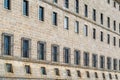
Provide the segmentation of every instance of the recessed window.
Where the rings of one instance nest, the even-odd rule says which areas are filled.
[[[94,54],[92,56],[92,65],[93,67],[97,67],[97,56],[98,55]]]
[[[27,74],[31,74],[31,69],[29,65],[25,65],[25,70]]]
[[[96,39],[96,30],[97,29],[93,28],[93,39]]]
[[[84,29],[83,32],[84,30],[84,35],[87,36],[88,36],[88,26],[86,25],[84,25]]]
[[[69,8],[69,0],[64,0],[64,6],[65,8]]]
[[[28,16],[29,16],[29,2],[27,0],[23,0],[23,15]]]
[[[53,0],[54,3],[58,3],[58,0]]]
[[[4,8],[10,10],[11,8],[11,0],[4,0]]]
[[[119,49],[120,47],[120,38],[119,40]]]
[[[75,53],[75,58],[74,56],[75,64],[78,65],[80,64],[80,51],[76,50],[74,51]]]
[[[116,37],[113,37],[113,45],[116,46]]]
[[[64,63],[70,63],[70,49],[68,48],[64,48],[63,52],[64,50]]]
[[[9,73],[13,73],[13,71],[12,64],[6,63],[6,71]]]
[[[39,41],[38,44],[38,59],[41,60],[45,60],[46,56],[45,58],[46,54],[46,43],[41,41]]]
[[[118,75],[116,74],[115,73],[115,78],[118,79]]]
[[[106,74],[102,73],[103,79],[105,79],[105,75]]]
[[[58,13],[54,12],[53,11],[52,18],[53,25],[56,25],[57,27],[57,14]]]
[[[110,74],[109,73],[109,78],[112,79],[112,75]]]
[[[116,70],[117,70],[117,59],[113,59],[113,69]]]
[[[114,1],[113,0],[113,4],[116,9],[116,2]]]
[[[92,17],[93,15],[93,20],[96,21],[96,11],[97,10],[93,9],[93,13]]]
[[[100,22],[103,26],[103,13],[101,13],[100,16]]]
[[[54,69],[55,73],[56,76],[60,76],[59,70],[60,69],[56,68]]]
[[[57,45],[52,45],[52,61],[57,62],[59,61],[59,46]]]
[[[84,7],[85,5],[85,11],[84,9],[85,13],[84,11],[85,17],[88,17],[88,5],[85,4]]]
[[[120,22],[119,24],[119,34],[120,32]]]
[[[75,21],[75,33],[79,33],[79,22],[77,21]]]
[[[41,73],[42,75],[46,75],[46,68],[45,67],[41,67]]]
[[[110,4],[110,0],[107,0],[108,4]]]
[[[95,74],[95,78],[98,78],[98,76],[97,72],[93,73]]]
[[[71,74],[70,70],[66,70],[67,76],[69,76],[70,78]]]
[[[12,55],[13,51],[13,35],[11,34],[3,33],[2,36],[3,40],[2,45],[3,43],[2,47],[3,55]]]
[[[100,39],[103,43],[103,38],[104,40],[103,36],[103,32],[101,30],[100,34],[101,32],[100,37]]]
[[[119,72],[120,70],[120,59],[119,62],[118,66],[119,64]]]
[[[86,71],[87,78],[90,78],[90,75],[88,71]]]
[[[31,57],[30,56],[30,48],[31,44],[30,46],[31,40],[26,38],[22,38],[22,57],[27,58]]]
[[[44,21],[44,8],[41,6],[39,6],[39,20]]]
[[[115,32],[116,30],[116,21],[114,20],[113,24],[114,28],[113,26]]]
[[[109,69],[110,71],[111,67],[111,58],[109,57],[107,57],[107,69]]]
[[[79,0],[75,0],[75,12],[78,13],[79,13]]]
[[[110,44],[110,34],[107,34],[107,43]]]
[[[109,29],[110,27],[110,17],[107,17],[107,25]]]
[[[64,21],[64,28],[68,30],[69,28],[69,18],[65,16]]]
[[[77,71],[77,76],[80,77],[81,77],[81,73],[78,69]]]
[[[84,53],[84,58],[83,56],[84,62],[84,66],[89,66],[89,53],[85,52]]]
[[[100,56],[100,68],[104,68],[105,66],[105,57],[104,56]]]

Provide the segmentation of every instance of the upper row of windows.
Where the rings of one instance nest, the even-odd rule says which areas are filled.
[[[29,16],[29,2],[27,0],[23,0],[23,15]],[[40,6],[39,9],[39,20],[44,21],[44,7]],[[53,12],[52,17],[52,21],[53,25],[57,25],[58,24],[57,21],[57,12]],[[4,8],[5,8],[10,10],[11,8],[10,3],[11,5],[11,1],[9,0],[4,0]],[[66,16],[64,20],[64,28],[68,29],[69,25],[69,21],[68,23],[69,18]],[[87,17],[88,17],[88,5],[85,4],[84,7],[84,16]],[[97,14],[95,13],[97,13],[95,8],[94,10],[93,8],[92,17],[93,21],[96,21]],[[104,23],[104,15],[102,12],[100,15],[100,24],[103,25]],[[113,25],[113,30],[116,31],[117,29],[117,25],[116,20],[113,20],[113,24],[112,27]],[[76,0],[76,13],[79,13],[79,4],[78,0]],[[111,21],[110,17],[107,17],[107,27],[110,28],[111,24],[110,26]],[[68,5],[69,1],[70,0],[65,0],[65,7],[68,8],[69,8],[69,3]],[[118,30],[120,34],[120,22],[119,24],[119,30]],[[57,0],[54,0],[54,2],[57,2]],[[75,23],[77,23],[76,26],[78,25],[78,22]],[[77,29],[76,31],[78,31]]]

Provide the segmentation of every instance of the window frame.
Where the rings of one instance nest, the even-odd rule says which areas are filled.
[[[30,58],[31,58],[31,39],[29,38],[22,37],[21,40],[21,57],[23,58],[27,58],[25,59]],[[22,54],[24,54],[23,50],[24,46],[23,41],[26,40],[27,40],[29,44],[28,43],[29,51],[28,49],[28,54],[27,55],[29,56],[25,56]]]
[[[54,62],[59,62],[60,60],[60,49],[59,45],[55,44],[52,44],[51,47],[51,60]],[[57,49],[57,61],[56,61],[52,58],[54,57],[53,54],[53,47],[56,47]]]

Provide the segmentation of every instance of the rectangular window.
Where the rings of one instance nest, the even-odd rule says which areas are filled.
[[[29,16],[29,2],[27,0],[23,0],[23,15],[28,16]]]
[[[107,43],[110,44],[110,34],[107,34]]]
[[[96,39],[96,30],[97,29],[93,28],[93,39]]]
[[[97,67],[97,56],[98,55],[94,54],[92,56],[92,63],[93,65],[91,66],[96,67]]]
[[[110,0],[107,0],[108,4],[110,4]]]
[[[85,17],[88,17],[88,7],[85,3],[85,13],[84,11]]]
[[[109,78],[112,79],[112,75],[110,74],[109,73]]]
[[[4,46],[3,44],[4,48],[4,55],[11,55],[12,51],[12,39],[10,35],[5,35],[4,33],[3,37],[4,35],[4,41],[3,42]]]
[[[97,72],[93,73],[95,74],[95,78],[98,78],[98,76]]]
[[[27,74],[31,74],[31,69],[29,65],[25,65],[25,70]]]
[[[119,40],[119,49],[120,47],[120,38]]]
[[[97,10],[93,9],[93,20],[96,21],[96,11]]]
[[[75,33],[79,33],[79,22],[77,20],[75,23]]]
[[[41,73],[42,75],[46,75],[47,73],[46,72],[46,68],[45,67],[41,67]]]
[[[52,45],[52,61],[57,62],[59,61],[59,46],[57,45]]]
[[[9,73],[13,73],[13,71],[12,64],[6,63],[6,71]]]
[[[103,79],[105,79],[105,75],[106,74],[102,73]]]
[[[100,22],[103,26],[103,13],[101,13],[100,16]]]
[[[56,68],[54,69],[55,73],[56,76],[60,76],[59,70],[60,69]]]
[[[69,18],[65,16],[64,21],[64,28],[68,30],[69,28]]]
[[[119,72],[120,70],[120,59],[119,61]]]
[[[81,73],[78,69],[77,71],[77,76],[80,77],[81,77]]]
[[[71,74],[70,70],[66,70],[67,76],[71,76]]]
[[[101,30],[101,34],[100,39],[103,43],[103,32]]]
[[[117,74],[115,74],[115,78],[118,80],[118,78]]]
[[[120,22],[119,24],[119,34],[120,32]]]
[[[11,0],[4,0],[4,8],[10,10],[11,8]]]
[[[115,19],[113,23],[114,29],[115,32],[116,30],[116,23]]]
[[[116,46],[116,37],[113,37],[113,45]]]
[[[58,3],[58,0],[53,0],[54,3]]]
[[[105,66],[105,57],[104,56],[100,56],[100,68],[104,68]]]
[[[65,8],[69,8],[69,0],[64,0],[64,4]]]
[[[86,24],[84,27],[84,35],[87,36],[88,36],[88,26]]]
[[[113,69],[116,70],[117,70],[117,59],[113,59]]]
[[[75,58],[74,56],[75,64],[78,65],[80,64],[80,51],[76,50],[74,51],[75,53]]]
[[[79,13],[79,0],[75,0],[75,12],[78,13]]]
[[[110,71],[111,67],[111,58],[109,57],[107,57],[107,69],[109,69]]]
[[[70,63],[70,49],[68,48],[64,48],[64,63]]]
[[[38,44],[38,59],[41,60],[45,60],[46,59],[45,55],[46,57],[46,43],[41,41],[39,41]]]
[[[90,75],[88,71],[86,71],[87,78],[90,78]]]
[[[30,39],[28,39],[22,38],[22,57],[27,58],[31,57],[30,56],[30,41],[31,43]]]
[[[89,53],[85,52],[84,53],[84,66],[89,66]]]
[[[56,25],[57,27],[57,14],[58,13],[54,12],[53,11],[52,18],[53,25]]]
[[[107,25],[109,29],[110,27],[110,17],[107,17]]]
[[[113,4],[114,6],[116,9],[116,4],[115,0]]]
[[[39,9],[39,20],[44,21],[44,8],[40,6]]]

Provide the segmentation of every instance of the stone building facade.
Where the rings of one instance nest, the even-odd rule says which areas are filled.
[[[1,34],[0,43],[0,51],[1,49],[0,58],[0,80],[120,80],[120,22],[120,0],[0,0],[0,36]]]

